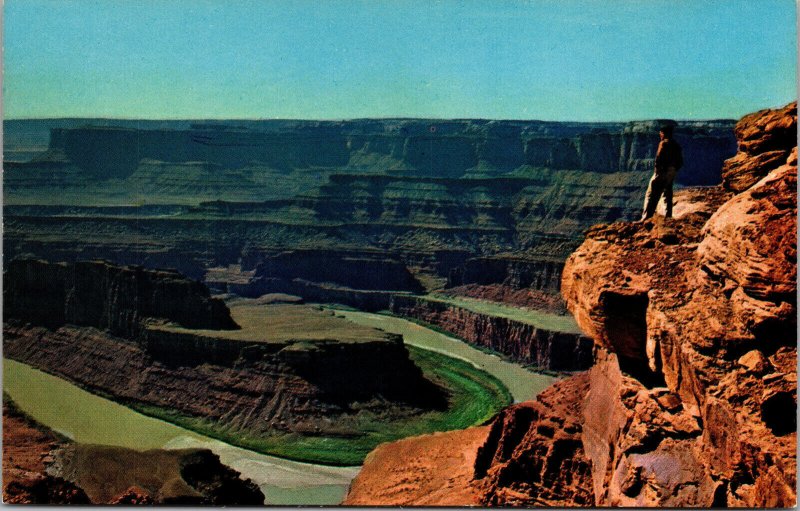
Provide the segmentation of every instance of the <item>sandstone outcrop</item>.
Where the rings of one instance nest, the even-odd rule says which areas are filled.
[[[206,287],[175,272],[147,270],[141,267],[119,267],[101,261],[60,264],[36,260],[15,260],[8,263],[4,276],[4,317],[51,327],[55,327],[69,323],[106,329],[115,334],[130,337],[136,337],[147,320],[169,320],[190,328],[232,329],[237,328],[226,305],[221,300],[210,297]]]
[[[590,229],[582,246],[566,261],[561,288],[569,308],[585,333],[596,342],[596,363],[587,373],[564,379],[540,395],[536,402],[510,407],[495,420],[477,456],[471,488],[479,488],[481,503],[561,506],[788,507],[796,505],[796,373],[797,369],[796,304],[797,200],[796,105],[746,116],[737,127],[741,151],[726,166],[725,187],[682,190],[676,197],[675,220],[658,217],[642,222],[613,224]],[[389,462],[364,465],[361,478],[391,469]],[[559,439],[571,446],[556,453]],[[456,437],[444,437],[439,442],[444,445]],[[573,480],[558,480],[569,473]],[[780,158],[767,153],[781,151]]]
[[[579,399],[586,393],[588,379],[586,373],[559,381],[539,395],[536,400],[515,405],[504,410],[494,421],[483,445],[479,448],[474,468],[474,480],[472,484],[480,490],[480,503],[485,506],[507,506],[576,507],[593,505],[594,499],[590,489],[591,463],[584,450],[581,439],[582,410]]]
[[[579,333],[566,331],[549,330],[523,321],[473,311],[453,304],[418,296],[393,295],[389,310],[398,315],[415,319],[435,326],[453,334],[472,344],[488,348],[506,355],[513,360],[545,369],[568,371],[586,369],[591,365],[593,345],[591,340]]]
[[[761,179],[738,176],[729,165],[728,188],[739,193],[729,198],[718,193],[709,200],[725,201],[671,220],[658,219],[636,224],[619,224],[593,229],[580,249],[566,263],[562,291],[580,326],[601,346],[585,402],[584,446],[591,460],[596,503],[600,505],[725,506],[787,507],[795,504],[796,464],[796,258],[797,172],[796,149],[785,150],[782,165],[760,172]],[[781,110],[760,112],[744,118],[737,127],[741,150],[738,171],[750,175],[765,153],[786,144],[786,131],[796,126],[795,104]]]
[[[484,441],[489,428],[484,426],[457,431],[412,437],[389,443],[382,444],[368,455],[363,469],[352,482],[346,497],[342,504],[348,506],[480,506],[480,491],[472,485],[473,468],[478,450]],[[391,466],[393,470],[370,470],[374,466]]]
[[[53,462],[47,471],[55,473],[84,489],[92,502],[97,504],[204,505],[264,505],[264,496],[258,486],[249,479],[242,479],[240,473],[222,464],[217,455],[206,449],[163,450],[159,449],[140,451],[119,447],[85,444],[69,444],[53,452]]]
[[[136,451],[124,448],[74,443],[59,435],[20,412],[11,402],[3,401],[3,503],[8,504],[31,504],[44,505],[67,504],[162,504],[263,505],[264,496],[256,485],[249,480],[242,480],[239,473],[222,464],[216,455],[206,449]]]
[[[123,401],[170,410],[187,417],[200,417],[250,435],[274,434],[351,435],[363,417],[370,416],[389,421],[448,406],[443,390],[427,379],[411,359],[401,337],[370,329],[363,337],[348,341],[326,337],[327,331],[319,331],[319,338],[289,337],[277,339],[224,339],[220,327],[236,325],[227,306],[219,299],[209,297],[207,288],[176,273],[116,267],[103,263],[52,264],[39,261],[11,261],[5,275],[4,355]],[[311,321],[324,321],[324,315]]]
[[[734,130],[738,141],[739,152],[732,158],[726,160],[722,170],[723,185],[727,189],[738,193],[749,188],[774,169],[784,164],[792,151],[797,145],[797,101],[781,109],[773,110],[764,110],[747,115],[738,122]]]
[[[46,474],[47,463],[52,460],[51,452],[65,443],[66,439],[36,423],[23,414],[3,396],[3,445],[2,454],[3,504],[34,504],[41,505],[64,504],[89,504],[90,500],[84,491],[74,484],[59,477]]]

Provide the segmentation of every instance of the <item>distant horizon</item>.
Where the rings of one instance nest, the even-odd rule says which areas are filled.
[[[62,117],[5,117],[2,121],[25,121],[92,120],[165,122],[192,121],[244,121],[249,122],[272,121],[329,122],[341,122],[367,120],[419,120],[442,121],[497,121],[520,122],[570,123],[593,124],[626,123],[657,121],[694,122],[735,121],[741,118],[729,117],[699,118],[677,118],[663,117],[583,121],[575,119],[514,118],[460,117],[424,117],[388,116],[337,118],[298,118],[278,117],[274,118],[258,117],[247,118],[241,117],[210,117],[202,118],[180,117],[170,118],[140,117],[84,116],[64,116]],[[779,105],[767,106],[754,111],[782,108],[796,100],[791,100]]]
[[[703,120],[737,119],[750,112],[784,105],[797,98],[797,10],[795,0],[643,2],[636,0],[500,0],[489,4],[476,0],[387,0],[380,2],[352,0],[318,3],[311,0],[189,0],[128,2],[116,0],[7,0],[4,5],[4,53],[3,114],[7,120],[77,118],[145,120],[260,120],[445,119],[536,120],[547,122],[628,122],[657,119]]]

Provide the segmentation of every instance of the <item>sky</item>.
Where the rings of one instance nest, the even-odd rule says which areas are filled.
[[[761,108],[781,106],[797,97],[796,5],[794,0],[369,0],[4,0],[3,111],[4,118],[64,117],[181,118],[272,118],[333,119],[379,117],[472,118],[610,121],[657,118],[693,119],[736,118]]]

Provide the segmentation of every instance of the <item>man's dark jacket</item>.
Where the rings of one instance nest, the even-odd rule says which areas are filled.
[[[680,145],[671,138],[666,138],[660,142],[655,159],[655,168],[656,174],[660,174],[666,171],[670,167],[674,167],[677,171],[682,167],[683,163],[682,151]]]

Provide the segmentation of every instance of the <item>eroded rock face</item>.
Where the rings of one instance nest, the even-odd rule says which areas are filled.
[[[472,344],[485,347],[504,354],[517,361],[543,368],[555,370],[580,370],[589,367],[592,361],[592,342],[580,333],[555,331],[536,327],[528,323],[508,318],[479,313],[451,304],[416,296],[393,295],[389,309],[395,314],[420,320],[452,333]]]
[[[784,148],[797,121],[794,105],[781,110],[762,112],[743,118],[737,129],[742,151],[736,158],[747,165],[727,166],[726,188],[740,193],[729,198],[719,193],[708,194],[706,207],[689,208],[677,221],[657,217],[642,223],[605,225],[590,230],[583,245],[567,260],[561,292],[579,324],[600,347],[584,405],[583,444],[591,461],[596,504],[616,506],[793,506],[795,501],[796,399],[796,149],[784,150],[781,163],[765,170],[761,168],[766,152]]]
[[[237,328],[226,305],[219,299],[211,298],[206,287],[173,271],[146,270],[140,267],[120,267],[100,261],[87,261],[68,264],[22,259],[9,262],[4,275],[4,317],[47,326],[56,327],[67,323],[107,329],[115,334],[131,337],[138,335],[145,320],[152,319],[169,320],[190,328],[231,329]]]
[[[318,343],[308,346],[301,342],[293,343],[261,344],[185,336],[150,333],[146,344],[134,343],[92,328],[67,326],[55,330],[27,327],[5,323],[4,328],[4,355],[114,397],[175,410],[189,416],[200,417],[256,435],[274,433],[323,434],[347,434],[360,416],[358,410],[388,419],[416,415],[422,410],[444,406],[442,391],[427,379],[409,357],[401,339],[390,338],[362,343]]]
[[[739,192],[746,190],[772,170],[784,164],[793,148],[797,146],[797,102],[793,102],[780,110],[764,110],[750,114],[741,119],[734,129],[739,145],[739,152],[732,158],[726,160],[722,170],[723,185],[728,190]]]
[[[2,475],[3,482],[2,495],[4,504],[32,504],[43,505],[66,504],[91,504],[89,498],[81,488],[63,478],[46,474],[47,463],[52,461],[51,451],[63,445],[67,441],[50,430],[33,421],[4,398],[2,422],[3,426]]]
[[[5,275],[4,355],[113,397],[175,410],[189,416],[204,418],[257,435],[270,433],[347,434],[363,414],[370,413],[387,420],[414,415],[446,406],[446,397],[441,388],[427,379],[411,359],[401,337],[377,331],[373,339],[350,343],[324,338],[307,342],[288,339],[280,342],[241,341],[219,338],[193,330],[179,331],[164,327],[163,322],[190,327],[215,329],[236,326],[225,303],[209,296],[206,287],[175,272],[116,267],[100,262],[53,264],[40,261],[12,261]]]
[[[141,451],[121,447],[85,444],[70,444],[54,452],[54,461],[48,470],[81,487],[95,504],[152,505],[264,505],[264,496],[258,486],[249,479],[242,479],[240,473],[221,463],[217,455],[206,449],[192,449],[172,450],[156,449]]]
[[[475,467],[475,486],[481,490],[480,503],[485,506],[558,506],[577,507],[594,505],[594,497],[591,491],[591,463],[584,450],[581,439],[582,421],[581,397],[587,392],[588,375],[584,373],[556,383],[539,395],[535,401],[518,404],[506,409],[494,420],[485,442],[478,451]]]
[[[726,187],[681,190],[676,197],[675,219],[654,218],[644,222],[615,224],[590,228],[582,245],[565,263],[561,289],[568,306],[581,327],[596,343],[595,365],[585,374],[564,379],[540,395],[536,402],[519,404],[504,411],[493,423],[476,458],[473,486],[480,489],[480,503],[562,506],[791,507],[796,503],[796,207],[796,105],[779,110],[758,112],[742,120],[737,131],[740,141],[739,165],[726,167]],[[783,151],[776,164],[760,168],[771,151]],[[560,440],[567,440],[573,448],[556,451]],[[388,467],[367,465],[363,470],[380,471]]]
[[[463,430],[412,437],[393,442],[382,444],[369,454],[359,475],[354,479],[342,504],[349,506],[480,506],[480,491],[472,484],[473,470],[476,455],[486,436],[489,427],[484,426]]]
[[[539,395],[536,401],[517,404],[505,410],[489,426],[419,436],[381,445],[368,456],[361,471],[351,485],[343,505],[489,506],[589,506],[595,503],[591,487],[591,464],[583,449],[581,441],[581,399],[587,390],[588,374],[560,381]]]

